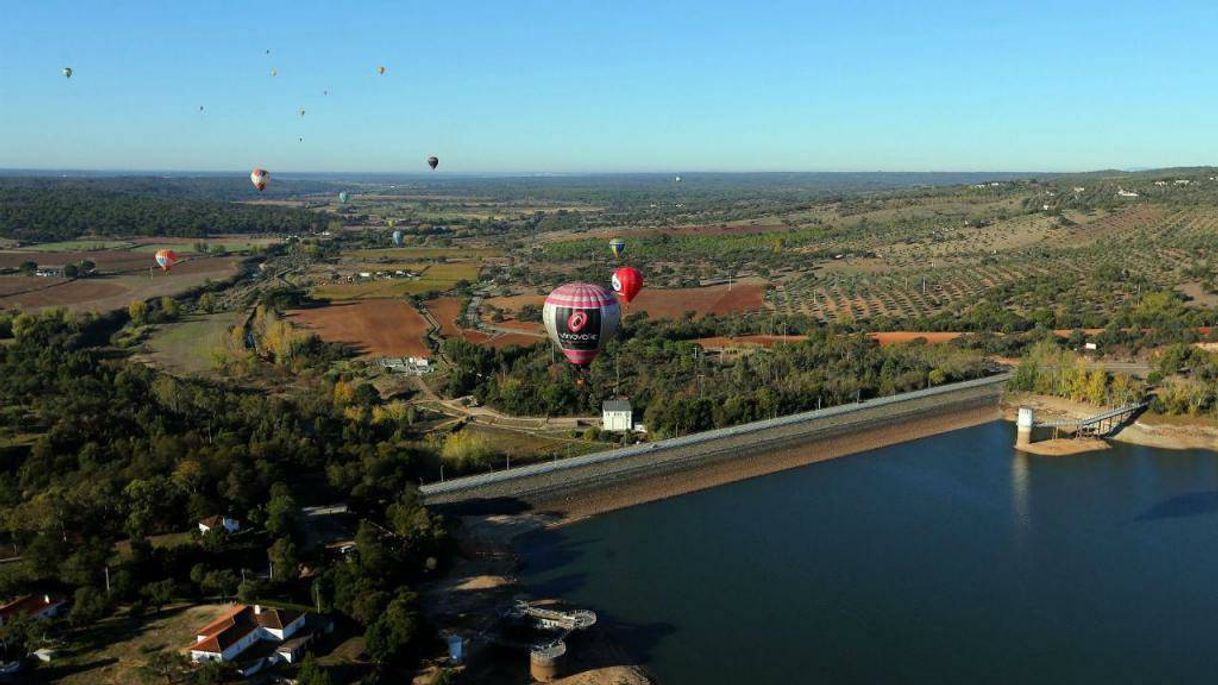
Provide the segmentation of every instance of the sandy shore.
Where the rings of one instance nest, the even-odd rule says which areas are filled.
[[[1206,449],[1218,451],[1218,422],[1208,418],[1162,416],[1147,412],[1108,440],[1166,449]],[[1101,412],[1104,408],[1056,397],[1018,393],[1010,393],[1003,397],[1002,409],[1004,418],[1014,421],[1019,406],[1028,406],[1034,409],[1038,420],[1069,418],[1084,418]]]
[[[423,606],[430,621],[442,631],[460,634],[467,639],[467,661],[453,671],[455,682],[505,685],[530,682],[527,652],[497,646],[485,637],[494,632],[499,608],[524,592],[516,576],[520,563],[512,543],[520,535],[544,529],[557,523],[554,517],[527,512],[523,514],[461,517],[457,536],[459,551],[452,567],[444,577],[422,588]],[[563,662],[562,677],[551,682],[563,685],[652,685],[655,681],[626,651],[615,639],[615,625],[606,621],[574,643]],[[415,680],[420,685],[431,682],[438,666],[431,666]]]
[[[600,513],[675,496],[793,468],[989,422],[1001,418],[997,404],[903,421],[850,434],[811,440],[795,448],[746,456],[735,460],[719,462],[687,470],[629,481],[617,486],[536,502],[536,509],[551,515],[550,525],[561,525]]]

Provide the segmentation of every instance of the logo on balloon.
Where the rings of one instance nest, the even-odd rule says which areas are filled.
[[[588,317],[586,313],[582,311],[575,311],[567,318],[567,326],[568,330],[578,333],[584,328],[588,321]]]
[[[620,293],[622,290],[622,285],[620,279],[616,273],[612,275],[611,283],[613,290]]]

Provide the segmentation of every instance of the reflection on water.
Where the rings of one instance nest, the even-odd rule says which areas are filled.
[[[1214,592],[1213,569],[1218,568],[1218,475],[1213,452],[1164,451],[1118,444],[1112,450],[1068,457],[1038,457],[1015,452],[1013,425],[998,422],[599,516],[526,542],[526,583],[538,594],[559,594],[627,627],[618,634],[666,683],[917,682],[1207,682],[1218,670],[1212,636],[1218,633],[1218,593]]]

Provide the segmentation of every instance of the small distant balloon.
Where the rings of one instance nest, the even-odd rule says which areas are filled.
[[[437,168],[439,161],[436,156],[431,156],[427,158],[427,162],[431,169],[434,170]]]
[[[250,175],[251,182],[259,192],[263,191],[269,183],[270,173],[262,168],[255,168]]]
[[[169,271],[178,260],[178,257],[174,251],[165,249],[156,251],[155,256],[155,261],[163,271]]]
[[[299,137],[298,140],[298,142],[303,142],[303,137]]]
[[[676,183],[680,183],[683,181],[682,180],[681,176],[677,175],[679,176],[675,176],[674,181]]]
[[[277,77],[278,72],[276,68],[272,68],[270,74],[273,77]]]
[[[71,78],[74,70],[70,67],[65,67],[61,70],[65,78]]]
[[[323,96],[328,96],[328,89],[324,90],[323,91]]]
[[[270,49],[266,49],[265,52],[266,55],[269,55],[271,53]]]
[[[204,111],[204,107],[205,106],[201,105],[198,108],[199,113]]]
[[[616,258],[620,258],[625,249],[625,241],[620,238],[615,238],[609,241],[610,250]]]
[[[340,203],[346,204],[349,200],[349,192],[343,191],[338,194],[338,199]]]
[[[381,65],[377,67],[377,71],[378,75],[383,75],[385,74],[387,70],[385,66]]]
[[[400,230],[395,230],[392,235],[392,240],[395,246],[401,246],[403,241],[403,232]]]
[[[302,108],[298,110],[298,113],[299,117],[303,118],[306,113],[306,109]]]

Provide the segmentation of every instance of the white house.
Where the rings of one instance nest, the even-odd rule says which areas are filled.
[[[633,414],[631,404],[628,400],[605,400],[602,405],[602,429],[612,431],[630,431],[633,427]]]
[[[252,645],[263,640],[270,640],[281,644],[293,636],[306,624],[306,614],[257,605],[251,606],[238,604],[228,613],[198,631],[196,642],[188,647],[192,661],[231,661]]]
[[[198,522],[198,527],[201,534],[206,534],[216,528],[223,527],[228,533],[236,533],[240,528],[239,522],[235,519],[225,516],[216,515],[204,519]]]
[[[20,616],[26,616],[36,621],[48,619],[60,615],[66,607],[67,601],[66,597],[48,594],[22,596],[0,607],[0,627]]]

